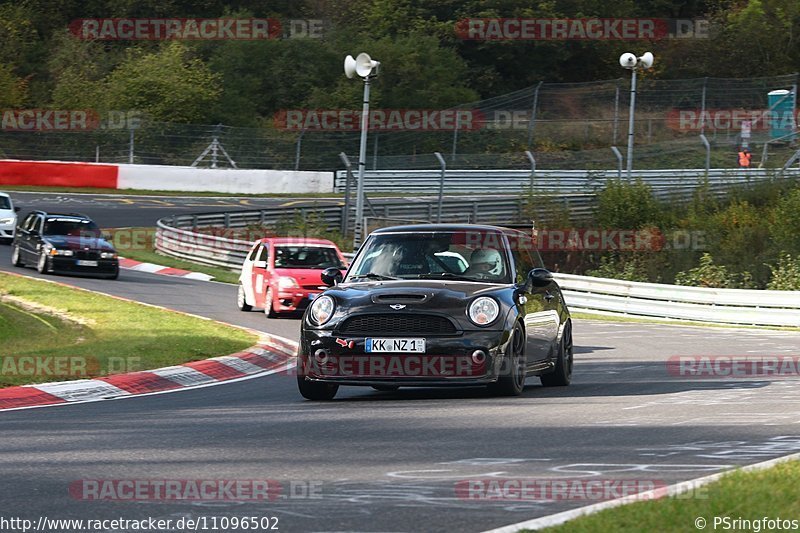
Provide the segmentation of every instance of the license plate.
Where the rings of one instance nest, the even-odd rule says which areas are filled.
[[[98,262],[94,260],[77,260],[77,266],[96,267],[98,266]]]
[[[423,338],[366,338],[366,352],[374,353],[378,352],[385,353],[397,353],[401,352],[412,353],[425,353],[425,348],[426,340]]]

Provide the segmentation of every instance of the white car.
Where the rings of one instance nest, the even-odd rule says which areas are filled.
[[[18,207],[14,207],[12,200],[8,194],[0,192],[0,240],[10,243],[13,239],[17,221],[17,213],[21,209]]]

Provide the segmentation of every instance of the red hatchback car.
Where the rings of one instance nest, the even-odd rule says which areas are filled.
[[[320,278],[322,271],[331,267],[346,269],[346,260],[336,245],[331,241],[320,239],[290,238],[264,238],[254,243],[243,264],[237,298],[237,305],[241,311],[249,311],[253,308],[263,308],[266,315],[272,318],[281,313],[292,313],[304,310],[314,298],[326,288]]]

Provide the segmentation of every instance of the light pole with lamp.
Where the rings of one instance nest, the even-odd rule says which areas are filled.
[[[634,123],[635,105],[637,74],[637,70],[641,68],[648,69],[652,67],[654,60],[653,53],[647,52],[638,58],[633,53],[625,53],[620,56],[619,62],[622,67],[632,71],[630,99],[629,121],[627,151],[627,179],[631,181],[632,175],[634,135]]]
[[[369,100],[371,79],[377,75],[380,62],[373,60],[367,53],[361,53],[355,59],[349,54],[344,60],[344,70],[347,77],[352,79],[356,74],[364,80],[363,104],[361,120],[361,130],[358,166],[358,176],[356,198],[356,207],[354,237],[354,252],[361,243],[362,224],[364,205],[364,175],[366,163],[367,134],[369,123]],[[349,217],[349,212],[344,214]]]

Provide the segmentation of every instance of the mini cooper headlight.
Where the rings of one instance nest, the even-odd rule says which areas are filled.
[[[335,301],[329,296],[322,296],[316,299],[315,299],[311,306],[309,317],[313,324],[320,325],[325,324],[333,315],[335,307]]]
[[[468,314],[471,321],[478,326],[483,326],[488,325],[495,321],[499,314],[499,306],[496,300],[490,297],[479,297],[472,301],[468,310]]]

